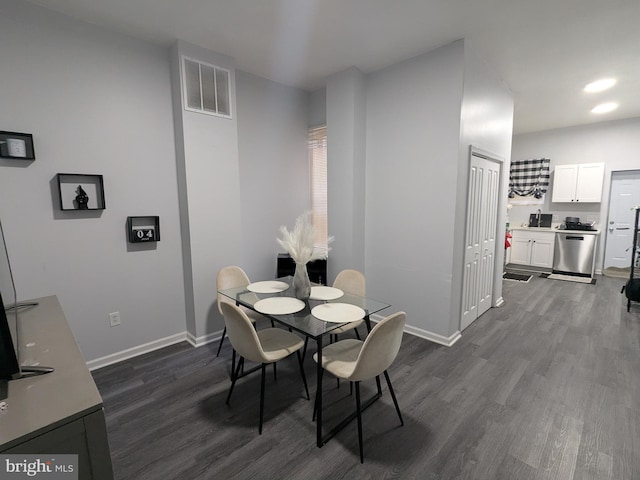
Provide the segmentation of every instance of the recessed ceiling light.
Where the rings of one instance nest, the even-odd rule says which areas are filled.
[[[600,92],[608,89],[615,85],[617,81],[612,78],[604,78],[606,79],[601,79],[590,83],[585,86],[583,90],[588,93]]]
[[[618,104],[613,102],[607,102],[609,103],[605,103],[598,105],[591,110],[592,113],[607,113],[612,111],[618,108]]]

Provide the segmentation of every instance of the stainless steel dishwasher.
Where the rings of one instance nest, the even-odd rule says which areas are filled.
[[[553,273],[567,273],[576,275],[592,277],[594,269],[595,253],[598,234],[587,234],[576,231],[574,232],[556,233],[553,268]]]

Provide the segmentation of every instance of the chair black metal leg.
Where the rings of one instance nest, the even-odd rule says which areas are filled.
[[[218,357],[220,353],[222,345],[224,341],[226,334],[226,325],[223,330],[223,333],[221,338],[220,341],[217,352],[216,357]]]
[[[401,414],[397,400],[387,371],[385,369],[384,373],[387,384],[390,392],[397,412],[402,426],[403,425],[404,425],[403,419]]]
[[[350,382],[350,396],[353,395],[353,382]]]
[[[262,431],[264,408],[265,383],[266,369],[266,364],[263,363],[261,367],[261,383],[260,406],[260,410],[259,431],[261,435]]]
[[[337,387],[339,390],[340,384],[340,379],[337,377],[336,376]]]
[[[276,364],[276,362],[274,362],[273,365],[273,369],[274,381],[277,381]]]
[[[233,378],[236,365],[236,353],[235,349],[232,348],[232,359],[231,374],[231,378],[232,376]]]
[[[307,336],[306,335],[305,339],[302,356],[302,360],[304,361],[304,357],[305,359],[308,343],[309,337]]]
[[[312,417],[312,422],[315,422],[316,418],[317,408],[318,394],[316,391],[316,395],[314,399],[314,405]]]
[[[301,374],[307,398],[307,400],[311,400],[310,399],[306,377],[303,366],[302,357],[299,350],[296,352],[297,356]]]
[[[234,371],[232,371],[232,383],[226,400],[226,404],[229,404],[230,399],[237,379],[239,374],[240,368],[243,363],[244,359],[241,357],[240,361],[238,363],[237,369]]]
[[[316,422],[316,443],[317,447],[322,447],[324,443],[322,432],[322,411],[323,407],[322,400],[322,382],[324,369],[322,366],[323,361],[322,348],[322,334],[316,338],[317,344],[317,354],[318,362],[316,362],[317,380],[316,400],[317,410],[315,413]]]
[[[363,464],[363,444],[362,421],[361,403],[360,390],[360,381],[355,382],[356,396],[357,417],[358,433],[359,442],[360,460]]]
[[[358,340],[362,340],[361,339],[360,335],[357,328],[358,327],[354,328],[354,331],[356,336]]]

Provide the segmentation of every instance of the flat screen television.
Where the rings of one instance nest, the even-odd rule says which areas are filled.
[[[39,366],[33,367],[21,367],[20,362],[20,346],[19,337],[20,333],[19,316],[20,310],[38,304],[31,302],[17,302],[17,297],[3,229],[0,220],[0,342],[0,381],[6,381],[53,371],[50,367]]]

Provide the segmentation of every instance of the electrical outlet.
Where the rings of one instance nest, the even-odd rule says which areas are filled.
[[[113,312],[108,314],[110,323],[110,326],[113,327],[121,324],[120,312]]]

